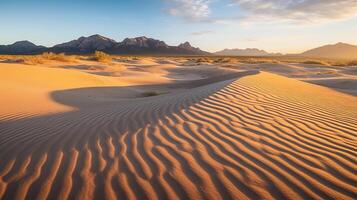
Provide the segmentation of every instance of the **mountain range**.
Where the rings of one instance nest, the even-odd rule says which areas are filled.
[[[127,38],[120,42],[116,42],[115,40],[99,35],[93,35],[88,37],[81,37],[77,39],[50,47],[38,46],[28,41],[22,41],[9,45],[0,45],[0,54],[36,54],[46,52],[73,54],[88,54],[93,53],[96,51],[101,51],[112,54],[135,54],[156,55],[160,54],[165,55],[206,55],[211,54],[194,47],[188,42],[183,43],[177,46],[168,46],[165,42],[143,36],[134,38]]]
[[[225,49],[221,51],[220,51],[213,53],[217,55],[232,56],[282,56],[282,54],[280,53],[269,53],[263,50],[262,50],[255,48],[249,48],[245,49]]]
[[[347,58],[352,59],[357,59],[357,47],[356,45],[352,45],[340,42],[335,44],[322,46],[317,48],[312,49],[304,52],[300,54],[298,54],[298,56],[309,57],[315,57],[330,58],[343,59]]]
[[[286,54],[284,55],[280,53],[269,53],[263,50],[255,49],[257,48],[239,49],[225,49],[221,51],[215,52],[216,55],[233,56],[291,56],[298,57],[319,58],[323,58],[346,59],[357,59],[357,46],[344,43],[339,43],[326,45],[309,50],[299,54]]]
[[[44,52],[48,52],[72,54],[90,54],[96,51],[102,51],[110,54],[129,55],[209,55],[236,56],[293,56],[317,58],[350,58],[357,59],[357,46],[344,43],[338,43],[330,45],[327,45],[312,49],[299,54],[289,54],[285,55],[278,53],[270,53],[256,48],[238,49],[226,49],[213,53],[207,52],[192,46],[188,41],[177,46],[169,46],[163,41],[143,36],[134,38],[127,38],[120,42],[118,42],[112,39],[96,34],[88,37],[81,37],[75,40],[53,46],[53,47],[38,46],[28,41],[19,41],[9,45],[0,45],[0,54],[39,54]]]
[[[43,46],[38,46],[28,41],[19,41],[9,45],[0,45],[0,54],[36,54],[44,52],[47,48]]]

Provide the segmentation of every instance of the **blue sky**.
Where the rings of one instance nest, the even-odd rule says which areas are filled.
[[[171,45],[176,45],[184,41],[188,41],[204,50],[215,51],[227,48],[259,48],[274,52],[293,53],[329,43],[345,42],[357,45],[357,0],[332,0],[256,0],[252,1],[240,0],[100,0],[46,0],[14,0],[8,1],[0,0],[0,22],[1,26],[0,39],[0,44],[9,44],[19,40],[29,40],[35,43],[47,46],[94,34],[100,34],[120,41],[127,37],[147,36],[162,40]]]

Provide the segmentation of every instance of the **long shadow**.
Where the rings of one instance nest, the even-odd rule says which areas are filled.
[[[244,71],[205,79],[190,81],[178,81],[172,84],[128,86],[124,87],[100,87],[73,89],[53,92],[50,95],[54,101],[74,108],[74,110],[69,112],[40,116],[11,121],[0,122],[0,160],[14,153],[7,154],[3,152],[13,152],[26,148],[26,152],[30,149],[35,149],[47,144],[51,141],[64,139],[63,136],[70,136],[73,129],[78,129],[79,132],[86,132],[86,135],[93,134],[100,134],[100,129],[96,123],[103,123],[99,120],[108,119],[120,118],[124,121],[116,128],[124,127],[123,131],[129,127],[131,127],[130,120],[136,120],[131,111],[136,110],[141,110],[150,117],[150,112],[157,112],[157,107],[164,107],[173,102],[177,102],[179,105],[174,107],[178,110],[196,103],[214,93],[232,82],[236,78],[259,73],[259,71]],[[153,124],[157,122],[151,118],[142,117],[139,128],[144,126],[149,123]],[[148,97],[144,97],[141,91],[156,91],[163,94],[158,96]],[[159,114],[172,114],[175,110],[167,112],[162,112]],[[209,85],[218,82],[215,87],[209,87]],[[81,141],[85,141],[87,137],[83,137]],[[166,94],[167,90],[172,92]],[[67,142],[71,143],[71,139]],[[129,114],[124,113],[129,112]]]
[[[166,117],[174,118],[176,113],[191,106],[212,95],[238,78],[259,73],[259,71],[246,71],[193,81],[180,81],[175,83],[162,85],[147,85],[120,87],[109,87],[85,88],[57,91],[50,93],[51,97],[55,102],[73,107],[72,111],[34,117],[11,121],[0,121],[0,172],[4,171],[11,161],[15,162],[5,179],[18,172],[24,165],[27,158],[31,158],[29,174],[36,163],[46,154],[49,161],[56,158],[59,152],[63,152],[65,163],[69,161],[74,149],[84,156],[86,148],[95,151],[97,145],[111,139],[116,143],[122,135],[134,133],[147,126],[153,126],[164,121]],[[14,181],[7,189],[5,199],[12,196],[19,183]],[[144,97],[140,91],[154,90],[164,93],[158,96]],[[34,190],[40,190],[42,178],[51,172],[45,171],[39,180],[35,183]],[[117,153],[123,147],[115,146]]]
[[[73,89],[52,92],[51,97],[54,101],[74,108],[74,110],[69,112],[33,117],[12,121],[0,122],[0,159],[3,160],[7,157],[11,157],[16,152],[23,150],[31,152],[37,148],[48,146],[53,141],[59,142],[69,136],[67,145],[70,149],[72,141],[70,137],[78,137],[83,134],[78,134],[72,135],[74,128],[79,132],[85,132],[86,135],[99,135],[103,127],[97,126],[103,123],[101,120],[112,120],[116,119],[120,122],[116,128],[118,132],[124,132],[133,127],[130,121],[136,121],[140,118],[140,122],[135,122],[137,128],[144,127],[147,123],[154,125],[157,121],[158,117],[149,117],[154,113],[161,115],[170,115],[174,112],[194,104],[207,97],[229,84],[237,78],[245,76],[259,73],[259,71],[244,71],[212,78],[190,81],[179,81],[173,84],[157,85],[148,85],[117,87],[100,87]],[[144,97],[141,91],[151,91],[153,90],[163,94],[158,96],[148,97]],[[174,110],[159,112],[160,107],[164,108],[169,104],[174,102],[179,105],[174,106]],[[84,137],[79,141],[84,144],[88,137]],[[211,88],[209,85],[216,82],[220,82]],[[134,111],[143,112],[134,114]],[[165,94],[169,89],[171,93]],[[147,117],[139,115],[147,115]]]

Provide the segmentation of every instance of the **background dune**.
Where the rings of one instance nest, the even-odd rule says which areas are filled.
[[[165,61],[145,58],[136,62],[116,61],[119,66],[103,64],[104,68],[77,68],[78,64],[51,64],[36,66],[0,63],[1,74],[0,85],[1,96],[0,103],[0,199],[352,199],[356,198],[357,124],[356,97],[338,92],[331,89],[270,73],[251,69],[239,70],[214,66],[182,66],[179,61]],[[80,65],[94,65],[88,61],[81,61]],[[92,71],[112,73],[99,74]],[[149,91],[155,95],[147,96]]]

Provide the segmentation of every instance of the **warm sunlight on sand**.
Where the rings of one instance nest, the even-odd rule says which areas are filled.
[[[214,61],[214,58],[157,57],[114,57],[104,62],[97,62],[81,56],[69,61],[48,60],[38,65],[4,62],[0,63],[0,138],[0,199],[355,199],[356,167],[357,98],[349,93],[355,89],[327,88],[287,77],[310,79],[334,77],[351,79],[350,72],[340,68],[332,68],[320,65],[318,76],[312,65],[297,63],[277,63],[245,64],[233,61],[227,62]]]

